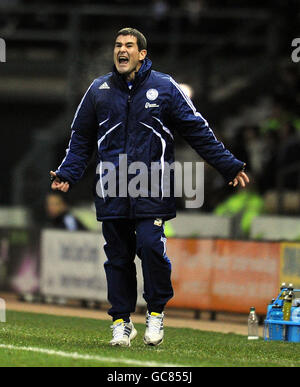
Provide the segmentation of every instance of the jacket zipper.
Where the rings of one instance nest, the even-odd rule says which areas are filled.
[[[125,136],[125,151],[128,156],[127,147],[128,133],[128,129],[130,110],[130,105],[132,102],[133,95],[135,90],[136,90],[139,85],[138,83],[137,83],[133,85],[133,86],[129,91],[127,99],[127,115],[126,119]],[[134,199],[130,197],[129,196],[128,191],[127,191],[129,202],[129,213],[130,213],[129,217],[131,218],[135,218],[135,212],[136,200],[138,199]]]
[[[132,101],[132,96],[131,94],[132,90],[130,90],[130,91],[127,98],[127,114],[126,118],[125,135],[125,152],[128,157],[127,147],[128,135],[129,116],[130,114],[130,105]],[[129,195],[128,191],[128,187],[127,186],[127,191],[129,203],[129,216],[130,218],[134,218],[135,206],[134,198],[133,200]],[[127,183],[128,185],[128,180]]]
[[[127,143],[128,131],[129,115],[130,109],[130,105],[132,101],[131,96],[131,94],[128,94],[127,103],[127,111],[126,118],[125,135],[125,152],[127,152]]]

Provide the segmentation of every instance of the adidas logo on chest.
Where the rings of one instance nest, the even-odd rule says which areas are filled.
[[[109,84],[108,86],[107,82],[105,82],[98,88],[101,90],[105,90],[106,88],[106,90],[110,89]]]

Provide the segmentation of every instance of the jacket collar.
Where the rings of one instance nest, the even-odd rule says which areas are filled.
[[[152,62],[150,59],[146,58],[143,62],[141,67],[137,73],[133,82],[133,88],[135,88],[143,82],[149,75],[151,71],[152,67]],[[127,83],[123,76],[119,73],[114,64],[113,70],[113,74],[116,79],[120,82],[127,87]]]

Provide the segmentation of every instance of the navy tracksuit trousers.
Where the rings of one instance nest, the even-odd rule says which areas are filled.
[[[141,259],[144,282],[144,296],[149,312],[161,313],[167,303],[173,296],[173,291],[171,281],[171,264],[166,254],[166,238],[164,234],[164,225],[155,225],[155,219],[138,219],[136,220],[121,220],[103,221],[103,235],[106,242],[104,249],[108,260],[106,261],[105,266],[108,288],[108,299],[112,306],[108,313],[113,317],[113,320],[121,319],[128,320],[131,313],[135,312],[137,297],[137,284],[135,260],[136,254]]]

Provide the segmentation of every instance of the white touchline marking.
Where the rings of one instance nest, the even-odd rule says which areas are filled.
[[[118,358],[104,357],[99,356],[87,355],[76,353],[70,353],[61,351],[57,351],[48,349],[44,349],[35,347],[22,347],[11,345],[0,344],[0,349],[6,349],[20,351],[25,351],[29,352],[42,353],[51,356],[56,356],[78,360],[83,360],[104,362],[119,363],[141,366],[142,367],[187,367],[179,364],[173,364],[148,361],[143,362],[139,360]]]

